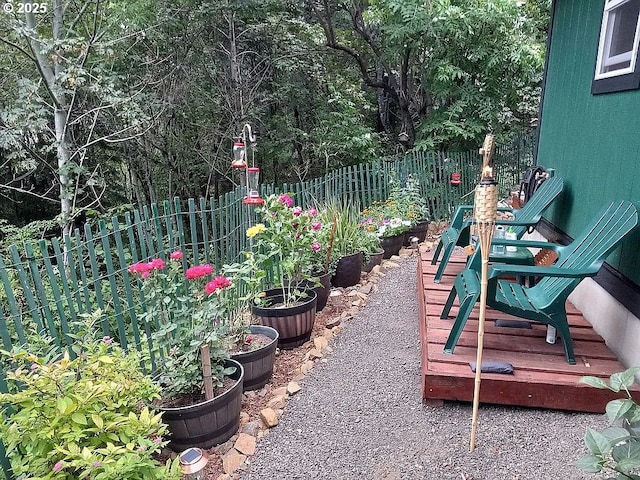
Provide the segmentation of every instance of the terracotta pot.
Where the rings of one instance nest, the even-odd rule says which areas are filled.
[[[242,399],[244,372],[242,365],[235,360],[229,359],[225,367],[236,367],[236,371],[228,377],[236,381],[231,388],[209,400],[192,405],[181,407],[153,407],[163,412],[162,419],[171,433],[169,447],[178,453],[191,447],[197,447],[206,449],[225,442],[235,434],[239,427]]]
[[[392,256],[398,254],[403,244],[404,238],[404,233],[398,235],[387,237],[381,237],[381,247],[384,251],[383,258],[388,259]]]
[[[232,359],[242,364],[244,371],[243,392],[260,389],[270,380],[272,376],[276,353],[277,343],[279,336],[277,331],[271,327],[260,325],[251,325],[250,330],[252,334],[261,334],[273,340],[267,344],[251,351],[235,353],[231,355]]]
[[[360,251],[354,254],[342,257],[338,262],[335,273],[331,280],[332,285],[339,287],[349,287],[357,284],[360,280],[360,275],[362,268],[362,255]]]
[[[362,266],[362,271],[366,272],[370,272],[374,266],[382,264],[381,263],[384,255],[384,251],[381,247],[378,252],[369,254],[369,261]]]
[[[308,297],[301,300],[299,304],[289,307],[273,306],[283,303],[284,298],[281,289],[266,290],[265,302],[267,306],[252,306],[251,311],[260,324],[272,327],[279,332],[278,346],[283,349],[291,349],[301,345],[310,339],[315,320],[317,295],[314,290],[306,290]]]

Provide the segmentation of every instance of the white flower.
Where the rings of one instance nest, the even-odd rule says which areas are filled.
[[[392,228],[397,228],[402,226],[402,220],[399,218],[394,218],[390,220],[389,225]]]
[[[409,226],[411,225],[411,222],[407,220],[402,220],[402,225]]]
[[[383,236],[387,228],[386,225],[383,225],[379,227],[377,234],[379,237]]]

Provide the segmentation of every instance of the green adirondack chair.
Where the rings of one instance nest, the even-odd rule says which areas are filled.
[[[536,241],[509,241],[505,243],[528,247],[554,249],[558,255],[558,260],[554,265],[547,267],[499,264],[491,264],[488,272],[487,305],[502,312],[555,327],[563,342],[566,358],[569,364],[575,364],[575,360],[567,317],[565,304],[569,295],[583,278],[595,276],[608,255],[637,224],[638,216],[634,205],[626,201],[616,201],[605,207],[579,237],[566,246]],[[444,348],[445,353],[452,353],[472,310],[480,295],[480,256],[476,256],[475,264],[464,270],[458,275],[441,315],[442,320],[447,318],[456,296],[459,297],[460,308]],[[537,276],[543,278],[532,288],[498,278],[503,275]]]
[[[526,204],[519,210],[508,208],[499,208],[498,210],[504,212],[511,212],[514,216],[514,220],[500,220],[495,224],[511,227],[519,239],[523,236],[528,227],[537,225],[543,212],[562,191],[564,186],[563,180],[558,177],[551,177],[545,181]],[[432,265],[436,264],[441,251],[443,253],[441,262],[434,277],[434,283],[440,283],[443,273],[456,246],[467,246],[470,242],[470,227],[473,219],[465,219],[465,214],[473,210],[473,205],[460,205],[456,210],[450,225],[443,233],[432,259]]]

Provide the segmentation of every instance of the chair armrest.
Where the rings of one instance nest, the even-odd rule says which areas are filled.
[[[562,245],[554,243],[541,241],[531,240],[519,240],[497,239],[493,238],[492,241],[492,245],[507,245],[519,247],[524,247],[546,249],[552,250],[559,255],[566,247]]]
[[[454,213],[451,221],[450,226],[460,230],[463,226],[467,226],[465,220],[464,221],[465,212],[473,211],[474,205],[459,205],[456,209]]]
[[[543,277],[548,276],[570,278],[582,278],[594,276],[599,272],[600,265],[582,269],[574,269],[558,267],[541,267],[521,265],[498,264],[494,264],[489,267],[488,278],[496,278],[502,275],[540,276]]]

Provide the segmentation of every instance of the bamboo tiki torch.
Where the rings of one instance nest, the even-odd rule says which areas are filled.
[[[477,425],[480,387],[485,315],[486,309],[488,265],[491,245],[496,219],[498,190],[497,192],[497,184],[493,178],[491,167],[486,166],[483,170],[483,176],[475,191],[474,211],[475,223],[479,239],[482,263],[481,276],[480,309],[478,332],[476,367],[474,389],[472,424],[470,447],[470,451],[474,451]]]

